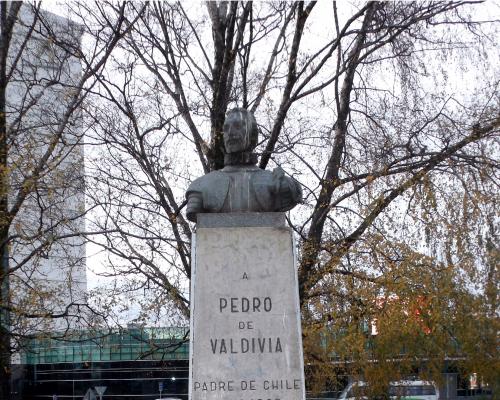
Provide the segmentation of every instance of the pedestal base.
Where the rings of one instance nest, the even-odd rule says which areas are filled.
[[[268,399],[305,400],[305,394],[298,289],[291,228],[286,227],[283,213],[199,214],[193,257],[193,266],[191,307],[190,400],[247,400]]]

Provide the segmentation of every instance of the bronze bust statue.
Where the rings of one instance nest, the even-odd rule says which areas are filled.
[[[283,170],[279,167],[270,172],[257,167],[257,155],[252,152],[256,147],[258,139],[258,129],[254,115],[248,110],[241,108],[237,108],[228,112],[223,126],[224,144],[226,152],[223,169],[211,172],[193,181],[186,192],[187,204],[186,216],[190,220],[196,223],[196,214],[201,213],[261,212],[276,212],[290,210],[301,201],[302,195],[301,185],[294,179],[285,176]]]

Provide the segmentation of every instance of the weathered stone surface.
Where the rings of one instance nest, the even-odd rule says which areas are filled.
[[[215,223],[211,216],[207,220],[200,216],[196,234],[192,296],[190,396],[192,400],[229,399],[233,400],[272,399],[301,400],[305,399],[297,281],[293,252],[292,231],[280,222],[279,214],[269,214],[267,227],[261,214],[246,213],[246,227],[228,227]],[[252,218],[257,221],[260,226],[252,226]]]
[[[284,213],[277,212],[261,213],[254,213],[243,212],[239,213],[206,214],[198,214],[197,223],[197,228],[235,227],[282,227],[282,228],[286,227],[286,221]]]

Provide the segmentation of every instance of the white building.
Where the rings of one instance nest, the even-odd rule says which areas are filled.
[[[12,70],[7,89],[7,110],[10,187],[9,208],[14,211],[24,188],[28,193],[12,223],[10,233],[9,257],[11,302],[14,309],[10,316],[12,329],[15,333],[34,333],[70,329],[84,324],[85,308],[74,303],[84,303],[87,288],[84,238],[77,235],[85,229],[84,214],[85,209],[84,186],[83,129],[76,110],[65,123],[69,108],[78,110],[78,104],[74,104],[76,85],[81,76],[81,65],[78,57],[81,35],[79,27],[62,18],[46,12],[37,12],[32,4],[26,2],[21,8],[9,51],[8,70]],[[26,318],[26,314],[60,314],[70,310],[71,317],[66,318]]]

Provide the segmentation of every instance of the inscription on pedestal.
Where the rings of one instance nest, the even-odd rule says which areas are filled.
[[[215,228],[198,228],[196,236],[195,263],[192,291],[191,357],[190,364],[190,399],[195,400],[225,399],[236,400],[272,399],[277,400],[304,400],[304,382],[296,273],[294,263],[291,231],[287,228],[265,227],[219,227]]]

